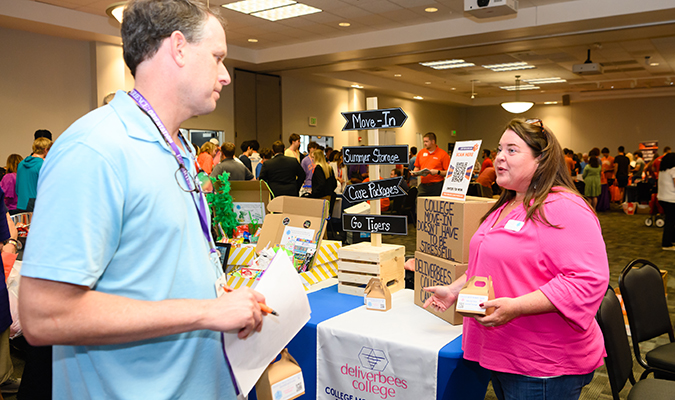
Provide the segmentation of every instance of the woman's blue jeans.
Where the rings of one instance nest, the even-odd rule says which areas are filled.
[[[594,372],[584,375],[568,375],[551,378],[538,378],[506,373],[492,371],[491,378],[494,391],[499,400],[578,400],[581,392],[582,388],[591,382]]]

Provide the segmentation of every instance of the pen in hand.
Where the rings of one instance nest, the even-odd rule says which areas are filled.
[[[277,316],[280,316],[277,312],[267,305],[263,303],[258,303],[260,307],[263,312]],[[221,285],[221,286],[226,293],[229,293],[233,291],[233,289],[226,285],[222,284]]]

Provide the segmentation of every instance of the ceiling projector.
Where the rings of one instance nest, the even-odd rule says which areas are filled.
[[[464,0],[464,12],[478,18],[488,18],[514,14],[516,14],[518,10],[518,0]]]
[[[592,62],[590,54],[591,50],[589,49],[587,54],[588,54],[587,60],[582,64],[577,64],[573,65],[572,72],[579,75],[597,75],[603,73],[603,68],[601,64]]]

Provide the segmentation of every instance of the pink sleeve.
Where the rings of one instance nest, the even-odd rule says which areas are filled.
[[[609,279],[609,269],[605,245],[598,219],[589,208],[583,204],[583,200],[572,195],[557,195],[555,200],[545,204],[545,212],[549,222],[562,228],[544,227],[539,236],[542,261],[555,277],[539,288],[575,329],[586,330],[592,322],[608,285]]]

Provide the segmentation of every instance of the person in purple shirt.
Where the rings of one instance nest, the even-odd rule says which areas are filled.
[[[312,181],[312,177],[315,166],[314,161],[312,157],[312,152],[319,147],[318,143],[312,141],[308,143],[307,148],[308,152],[307,156],[302,159],[301,165],[305,173],[305,179],[302,187],[300,191],[300,196],[307,196],[311,193]]]

